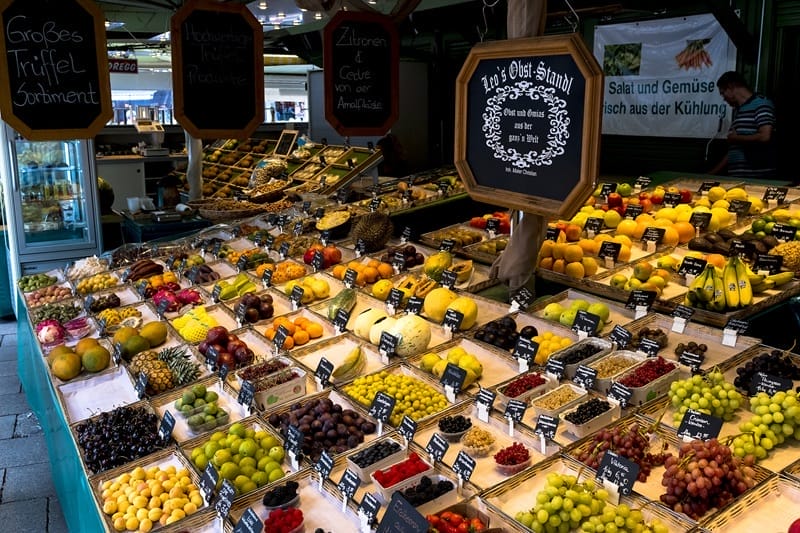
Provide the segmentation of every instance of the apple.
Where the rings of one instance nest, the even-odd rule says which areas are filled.
[[[624,197],[630,196],[633,190],[631,184],[627,183],[620,183],[617,187],[616,192],[619,194]]]
[[[800,533],[800,518],[798,518],[792,523],[787,531],[787,533]]]
[[[473,227],[480,229],[485,229],[486,225],[486,221],[487,220],[482,217],[472,217],[470,220],[470,226]]]
[[[674,186],[670,186],[667,190],[667,192],[672,193],[679,193],[679,189],[678,188]]]
[[[576,309],[570,309],[563,311],[559,318],[559,322],[563,325],[567,327],[572,327],[578,310]]]
[[[681,197],[680,202],[680,203],[684,203],[688,204],[692,202],[693,194],[689,189],[683,188],[678,191]]]
[[[229,331],[223,326],[214,326],[209,329],[206,336],[206,340],[209,344],[216,345],[220,345],[225,346],[228,341],[228,337]]]
[[[203,340],[205,341],[201,341],[198,345],[198,350],[201,354],[205,356],[208,348],[209,344],[207,340]]]
[[[322,251],[324,259],[324,267],[327,268],[342,261],[342,252],[335,245],[329,245],[324,247]]]
[[[589,305],[587,312],[596,315],[600,317],[603,323],[607,323],[609,319],[610,311],[608,307],[604,304],[600,302],[596,302]]]
[[[638,196],[640,200],[649,199],[650,199],[651,195],[651,193],[647,191],[641,191]]]
[[[274,446],[268,450],[268,456],[277,463],[281,463],[283,461],[285,454],[284,448],[281,446]]]
[[[236,361],[234,355],[227,351],[223,351],[218,353],[217,362],[217,366],[221,367],[226,366],[229,370],[233,370],[236,366]]]
[[[653,209],[653,203],[650,199],[644,198],[646,199],[640,199],[640,204],[642,208],[643,213],[648,213],[652,211]]]
[[[663,203],[664,194],[664,190],[662,188],[661,190],[657,190],[653,192],[650,198],[650,201],[654,204],[659,205]]]
[[[622,206],[622,197],[618,192],[613,192],[608,195],[607,202],[608,206],[611,207]]]
[[[241,348],[247,348],[246,344],[242,341],[238,339],[234,341],[229,341],[227,347],[227,351],[228,351],[235,354],[236,351]]]
[[[558,321],[560,316],[563,312],[565,310],[561,304],[555,302],[549,304],[544,308],[543,313],[544,318],[548,320],[554,321]]]

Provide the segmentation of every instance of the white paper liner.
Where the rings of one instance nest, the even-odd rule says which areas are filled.
[[[67,383],[59,387],[67,409],[67,416],[71,423],[89,418],[101,412],[110,411],[115,408],[137,402],[138,398],[133,385],[126,370],[122,367],[117,367],[113,371],[99,375],[94,378]]]

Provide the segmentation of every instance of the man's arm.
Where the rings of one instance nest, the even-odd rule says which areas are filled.
[[[773,128],[774,127],[770,124],[760,126],[757,132],[753,134],[738,134],[734,132],[730,132],[727,138],[729,142],[734,143],[746,144],[747,143],[765,143],[770,141],[772,136]]]

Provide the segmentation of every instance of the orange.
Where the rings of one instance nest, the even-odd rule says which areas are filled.
[[[667,245],[674,246],[678,244],[680,236],[677,230],[675,230],[671,225],[664,228],[665,230],[663,241],[663,243]]]
[[[581,236],[582,231],[582,227],[575,224],[569,224],[566,228],[565,236],[567,241],[573,242],[579,240]]]
[[[595,236],[593,240],[597,243],[598,243],[598,250],[599,248],[599,243],[601,243],[605,241],[610,241],[614,239],[608,234],[606,233],[600,233]]]
[[[366,276],[363,271],[359,271],[356,277],[355,284],[361,287],[363,287],[367,282]]]
[[[323,334],[323,330],[322,326],[318,323],[314,322],[309,322],[306,327],[305,330],[308,334],[311,339],[320,338]]]
[[[616,234],[621,235],[632,236],[636,230],[638,224],[634,220],[626,219],[620,222],[616,228]]]
[[[559,258],[554,261],[552,269],[555,272],[564,274],[565,270],[565,262],[563,258]]]
[[[311,320],[304,316],[298,316],[298,317],[294,319],[293,323],[300,328],[306,329],[305,328],[306,326]]]
[[[296,346],[300,346],[307,343],[310,339],[310,335],[306,331],[302,329],[298,329],[292,337]]]
[[[566,263],[565,270],[565,275],[578,279],[583,279],[585,272],[582,262],[577,261]]]
[[[553,254],[553,250],[555,243],[549,240],[545,240],[542,244],[539,254],[539,258],[551,258]]]
[[[273,327],[277,330],[278,326],[283,326],[287,331],[289,335],[293,335],[297,328],[295,324],[286,317],[277,317],[273,322]]]
[[[593,240],[587,239],[581,239],[577,245],[580,246],[583,251],[584,255],[594,255],[598,252],[599,248],[599,243]]]
[[[344,275],[347,269],[348,268],[344,265],[342,264],[338,264],[333,267],[332,272],[333,277],[340,280],[344,278]]]
[[[631,252],[631,248],[628,246],[622,243],[618,259],[619,262],[627,262],[630,260]]]
[[[558,243],[554,245],[552,253],[552,257],[557,260],[559,259],[563,259],[565,251],[568,245],[565,243]]]
[[[368,267],[377,268],[381,263],[379,260],[375,259],[371,259],[367,262],[366,266]]]
[[[383,262],[381,262],[377,267],[379,274],[382,279],[387,279],[393,276],[394,272],[391,264]]]
[[[544,269],[551,270],[552,270],[553,265],[554,261],[552,257],[543,257],[539,263],[539,267]]]
[[[650,222],[639,222],[636,230],[632,236],[635,239],[641,239],[642,236],[646,228],[652,225]]]
[[[272,325],[264,330],[263,334],[269,341],[273,340],[276,332],[276,330]]]
[[[646,222],[652,222],[654,221],[654,217],[646,213],[643,213],[639,215],[634,219],[637,223]]]
[[[363,269],[365,265],[359,261],[355,260],[351,260],[347,265],[348,268],[355,270],[359,272]]]
[[[714,254],[708,254],[706,257],[707,262],[719,268],[724,268],[726,262],[726,258],[720,254],[712,253]]]
[[[571,244],[566,247],[564,251],[564,258],[567,263],[580,262],[583,257],[583,249],[579,245],[575,244]]]
[[[592,257],[583,257],[582,262],[583,267],[584,271],[584,276],[588,277],[596,274],[598,269],[598,264],[596,260]]]
[[[690,240],[695,237],[695,229],[693,225],[688,222],[676,222],[672,227],[678,232],[679,238],[679,243],[682,244],[686,243]]]
[[[374,283],[378,278],[380,274],[377,268],[373,266],[367,266],[363,271],[364,276],[366,283]]]
[[[288,350],[292,349],[295,345],[294,338],[291,336],[287,336],[285,340],[282,348],[286,350]]]
[[[632,246],[632,242],[629,236],[625,235],[616,235],[613,239],[613,240],[622,244],[624,244],[630,247]]]

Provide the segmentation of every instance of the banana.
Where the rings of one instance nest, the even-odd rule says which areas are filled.
[[[714,297],[714,281],[715,273],[713,265],[707,265],[703,274],[696,279],[696,286],[695,291],[699,301],[706,303],[710,303]]]
[[[747,307],[753,303],[753,294],[752,285],[746,271],[746,266],[742,259],[738,256],[735,256],[734,266],[738,283],[739,299],[739,303],[740,307]]]
[[[774,288],[776,285],[773,280],[765,279],[761,283],[757,284],[751,286],[753,293],[761,293]]]
[[[709,276],[712,278],[714,289],[714,296],[710,303],[709,308],[714,311],[723,312],[726,306],[725,287],[723,277],[719,275],[715,271]]]
[[[732,255],[728,260],[724,266],[722,280],[726,306],[730,309],[737,309],[740,305],[740,301],[739,286],[735,261],[737,257]]]
[[[753,286],[757,285],[765,280],[767,276],[763,274],[758,274],[748,273],[747,276],[750,282]]]
[[[788,271],[786,272],[782,272],[775,274],[769,275],[766,279],[774,282],[775,286],[779,286],[789,282],[794,278],[794,272]]]

